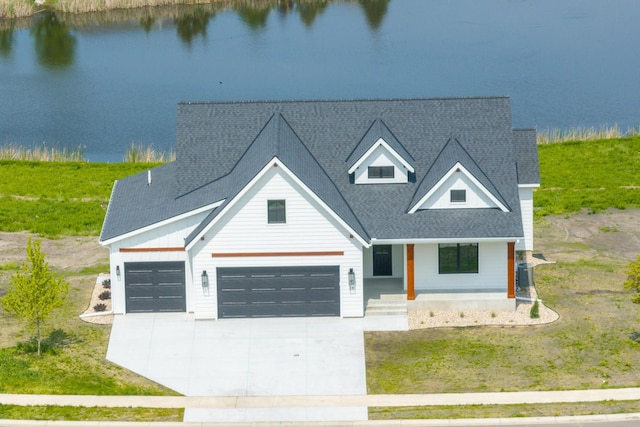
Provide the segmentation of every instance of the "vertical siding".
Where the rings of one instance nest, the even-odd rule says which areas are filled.
[[[533,250],[533,188],[519,188],[519,193],[520,203],[524,233],[524,241],[520,240],[516,245],[516,250],[520,251],[524,250],[531,251]]]
[[[462,208],[466,209],[473,208],[494,208],[498,206],[474,183],[463,173],[459,172],[451,175],[425,202],[419,209],[453,209]],[[451,203],[449,191],[453,189],[458,190],[466,190],[466,203]]]
[[[120,253],[121,248],[169,248],[184,247],[184,240],[205,217],[207,212],[195,215],[169,223],[165,225],[116,242],[110,245],[110,266],[112,281],[112,301],[114,313],[119,314],[124,314],[126,310],[124,282],[124,262],[163,261],[185,261],[186,277],[186,305],[188,313],[194,311],[193,301],[193,283],[191,279],[189,259],[187,252],[134,252]],[[117,279],[116,268],[119,264],[121,272],[121,280]]]
[[[360,166],[356,169],[354,182],[357,184],[378,183],[408,183],[408,172],[401,162],[381,146],[378,146]],[[368,179],[368,166],[394,166],[394,178],[390,179]]]
[[[193,266],[194,282],[198,288],[202,270],[207,270],[212,287],[209,297],[196,291],[195,304],[196,316],[217,318],[217,305],[215,287],[215,267],[313,265],[339,265],[341,278],[341,316],[346,317],[359,317],[363,315],[362,274],[362,245],[354,238],[350,238],[349,233],[291,179],[280,168],[271,168],[206,234],[205,240],[196,244],[193,249]],[[211,253],[302,252],[345,251],[343,256],[236,257],[212,258]],[[271,199],[286,199],[286,224],[267,224],[267,202]],[[350,268],[355,269],[357,294],[350,294],[347,275]]]
[[[506,297],[507,285],[507,243],[487,242],[480,242],[478,247],[479,269],[478,274],[438,274],[438,244],[415,244],[415,290],[444,292],[451,291],[496,290],[504,290]]]

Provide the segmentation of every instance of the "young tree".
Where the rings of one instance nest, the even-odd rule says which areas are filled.
[[[624,285],[625,289],[634,290],[636,293],[632,299],[633,303],[640,304],[640,254],[635,262],[630,262],[627,267],[625,271],[628,275],[627,281],[625,279]]]
[[[41,354],[41,324],[48,319],[54,309],[61,307],[64,303],[69,290],[68,283],[57,277],[49,270],[49,266],[45,259],[45,255],[40,251],[41,243],[38,239],[33,244],[29,238],[27,246],[27,261],[22,263],[20,270],[12,276],[11,283],[7,293],[1,300],[5,311],[27,321],[30,327],[36,327],[37,337],[38,356]]]

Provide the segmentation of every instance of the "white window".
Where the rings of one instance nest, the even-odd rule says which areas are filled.
[[[450,190],[450,202],[453,203],[466,203],[466,190],[462,189],[463,190]]]
[[[286,200],[268,200],[268,224],[282,224],[286,223]]]

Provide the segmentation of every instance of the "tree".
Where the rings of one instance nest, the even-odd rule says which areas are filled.
[[[636,292],[632,300],[634,304],[640,304],[640,254],[636,261],[628,264],[626,272],[628,276],[624,283],[625,289],[633,290]]]
[[[11,284],[6,294],[1,300],[5,311],[27,321],[30,327],[35,327],[37,332],[37,353],[41,355],[41,324],[45,322],[56,308],[63,306],[69,291],[69,284],[53,274],[49,269],[49,265],[45,260],[45,256],[41,251],[41,241],[37,240],[32,244],[30,237],[27,246],[27,261],[23,262],[20,269],[11,279]]]

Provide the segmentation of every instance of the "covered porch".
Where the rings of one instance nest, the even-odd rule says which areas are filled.
[[[412,310],[419,311],[456,311],[473,310],[514,311],[516,306],[515,295],[515,242],[492,242],[478,244],[478,266],[476,274],[441,274],[438,270],[438,244],[418,244],[410,243],[402,244],[374,245],[363,252],[364,279],[364,308],[365,316],[384,314],[401,314]]]

